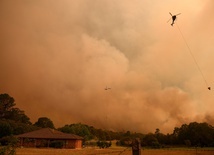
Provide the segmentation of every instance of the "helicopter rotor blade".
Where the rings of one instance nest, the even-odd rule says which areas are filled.
[[[173,16],[170,12],[168,13],[172,16]]]
[[[166,22],[168,23],[171,19],[171,18]]]
[[[178,14],[174,15],[176,16],[182,14],[180,13]]]

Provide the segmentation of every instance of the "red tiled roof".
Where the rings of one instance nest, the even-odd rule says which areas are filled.
[[[77,136],[78,135],[64,133],[54,129],[48,128],[45,128],[38,130],[22,134],[16,136],[16,137],[21,138],[28,138],[43,139],[75,139],[75,140],[79,139],[83,139],[83,137]]]

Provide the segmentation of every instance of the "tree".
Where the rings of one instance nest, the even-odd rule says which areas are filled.
[[[210,125],[206,123],[201,123],[193,122],[188,125],[187,124],[183,124],[180,128],[176,128],[176,133],[178,141],[178,144],[182,144],[196,146],[202,146],[200,147],[209,146],[213,146],[214,142],[214,128]]]
[[[148,134],[144,137],[142,141],[143,143],[142,144],[146,146],[149,146],[153,148],[160,148],[160,144],[159,144],[158,140],[154,134],[150,133]]]
[[[3,119],[4,120],[0,120],[0,140],[3,137],[8,136],[22,134],[28,132],[33,131],[38,129],[38,127],[31,125],[19,122],[17,122],[13,120],[9,120]]]
[[[5,118],[7,119],[14,120],[14,121],[23,123],[28,124],[33,124],[30,122],[30,118],[26,115],[25,115],[24,111],[23,111],[18,108],[12,108],[11,110],[7,112]]]
[[[160,144],[167,144],[167,136],[161,133],[159,128],[157,128],[155,132],[155,136]]]
[[[10,96],[7,94],[0,94],[0,119],[15,120],[13,121],[29,124],[31,124],[29,117],[26,115],[25,115],[24,111],[19,109],[20,108],[14,108],[15,104],[16,106],[14,98]]]
[[[45,117],[40,117],[37,122],[36,121],[34,125],[39,127],[46,128],[50,128],[54,129],[55,128],[53,123],[49,118]]]
[[[0,94],[0,119],[5,118],[6,114],[7,116],[8,111],[9,111],[11,110],[14,105],[15,107],[15,102],[14,98],[13,98],[7,94]]]
[[[13,130],[11,126],[8,122],[4,121],[0,121],[0,138],[2,138],[2,137],[11,135]]]
[[[160,129],[158,127],[155,132],[156,135],[160,134]]]
[[[86,125],[79,123],[75,124],[66,125],[63,127],[58,129],[63,132],[68,133],[79,135],[79,136],[84,137],[84,141],[85,139],[86,141],[92,139],[93,137],[89,129],[90,127]]]

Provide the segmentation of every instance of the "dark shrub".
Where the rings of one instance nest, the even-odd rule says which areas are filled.
[[[112,144],[110,140],[110,142],[104,141],[98,141],[97,144],[98,147],[101,148],[109,148]]]
[[[64,145],[63,141],[51,141],[50,143],[50,147],[55,148],[63,148],[63,143]]]

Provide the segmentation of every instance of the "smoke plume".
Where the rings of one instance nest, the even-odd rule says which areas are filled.
[[[1,0],[0,9],[0,93],[7,93],[15,98],[17,106],[25,111],[33,123],[43,116],[49,117],[58,128],[67,124],[82,122],[100,128],[109,129],[117,131],[126,130],[141,132],[154,132],[157,127],[163,133],[172,132],[174,127],[193,121],[206,121],[214,125],[212,105],[214,92],[207,89],[206,82],[212,87],[212,81],[214,76],[213,69],[214,63],[212,59],[214,55],[212,42],[214,38],[212,34],[214,23],[211,19],[213,12],[212,7],[214,2],[210,0],[192,0],[183,2],[174,0],[170,1],[158,2],[154,0],[119,0],[115,1],[103,0],[64,0],[51,2],[47,0],[28,1],[24,0],[15,1]],[[178,28],[181,30],[203,74],[203,78],[188,50]],[[177,17],[176,24],[172,27],[167,21],[170,17],[169,12],[173,14],[182,13]],[[105,91],[105,87],[112,88]]]

